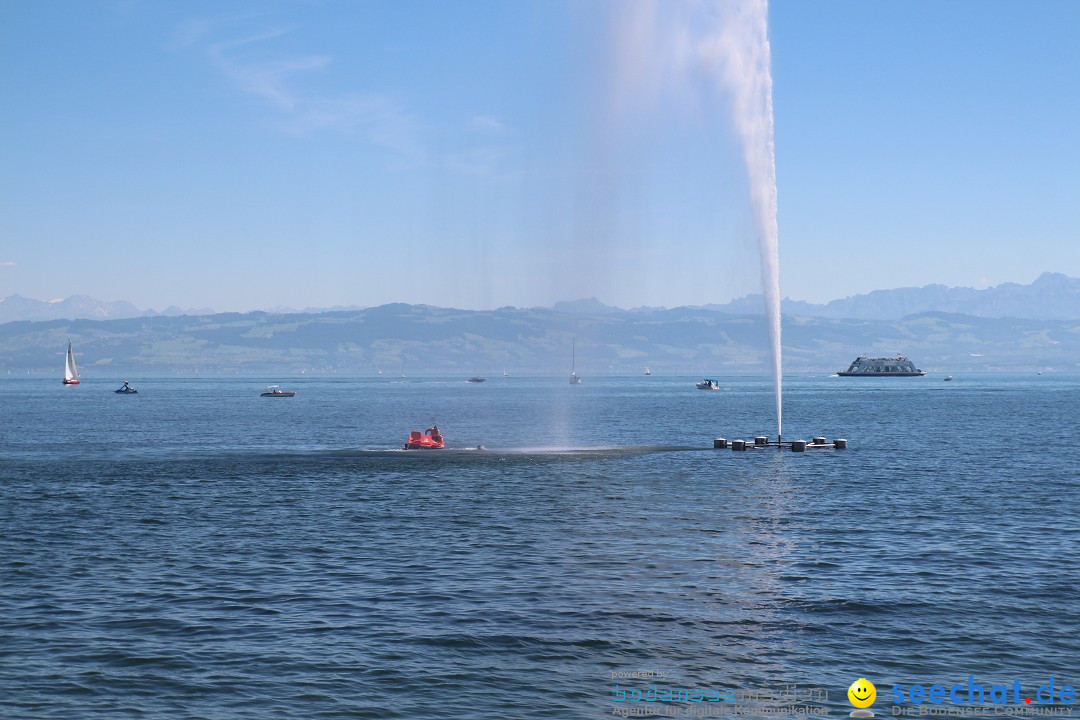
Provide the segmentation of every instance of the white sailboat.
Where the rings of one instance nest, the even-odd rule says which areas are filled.
[[[65,373],[63,384],[68,385],[75,385],[80,383],[77,365],[73,353],[71,341],[69,340],[66,356]]]
[[[652,374],[651,370],[648,365],[645,365],[644,370],[644,375],[647,376],[651,376]]]
[[[568,382],[573,385],[581,383],[581,377],[576,372],[576,339],[574,339],[572,347],[572,371]]]

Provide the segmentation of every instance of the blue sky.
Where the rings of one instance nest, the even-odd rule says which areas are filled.
[[[646,69],[623,67],[628,2],[137,2],[12,2],[0,4],[0,291],[45,299],[81,294],[161,309],[169,305],[225,310],[413,302],[476,308],[537,305],[588,296],[625,307],[720,302],[760,289],[746,175],[722,94],[692,82],[698,93],[669,94]],[[782,295],[819,302],[879,288],[938,283],[979,287],[1007,281],[1029,282],[1045,269],[1080,275],[1080,2],[812,2],[777,0],[769,7],[773,64]],[[665,38],[652,38],[656,56],[667,52]]]

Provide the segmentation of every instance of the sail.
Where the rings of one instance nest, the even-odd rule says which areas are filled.
[[[79,374],[72,348],[71,342],[69,341],[66,358],[65,375],[65,381],[77,381],[79,378]]]

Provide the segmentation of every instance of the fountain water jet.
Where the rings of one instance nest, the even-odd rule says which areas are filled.
[[[700,52],[701,60],[714,70],[722,90],[730,94],[733,126],[742,142],[758,239],[765,310],[768,324],[774,384],[778,436],[782,436],[782,369],[777,204],[771,64],[771,50],[768,37],[768,0],[746,0],[734,3],[719,0],[715,3],[719,30],[702,44]]]
[[[768,36],[768,0],[701,0],[697,2],[667,2],[656,0],[652,2],[620,3],[616,7],[622,19],[618,46],[620,71],[612,83],[622,101],[617,106],[621,116],[637,107],[626,100],[637,93],[659,105],[661,96],[671,106],[690,109],[700,105],[698,79],[705,79],[707,94],[721,96],[730,110],[733,130],[742,147],[760,257],[761,277],[771,351],[778,435],[782,435],[782,373],[777,200],[772,93],[771,52]]]

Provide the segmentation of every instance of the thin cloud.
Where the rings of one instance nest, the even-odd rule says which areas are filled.
[[[518,174],[508,167],[513,148],[505,142],[512,131],[510,127],[497,117],[487,114],[477,114],[470,118],[464,127],[467,136],[463,139],[466,144],[470,143],[479,135],[484,136],[480,143],[443,155],[442,160],[445,167],[460,174],[482,177],[506,178]]]
[[[171,40],[165,45],[169,50],[176,51],[203,45],[215,34],[242,23],[247,24],[268,16],[265,12],[251,12],[226,14],[210,17],[196,17],[187,19],[181,22],[174,28]]]
[[[220,26],[223,21],[206,18],[191,18],[180,23],[174,30],[172,39],[167,45],[168,49],[178,50],[190,47],[198,44]]]
[[[242,38],[212,44],[207,48],[210,58],[222,73],[232,80],[245,92],[262,98],[281,110],[292,111],[304,103],[304,99],[290,84],[290,80],[298,74],[322,69],[330,65],[331,57],[323,55],[310,55],[296,58],[264,60],[242,60],[234,56],[239,54],[239,50],[248,46],[272,40],[291,32],[291,28],[273,30]]]
[[[305,80],[315,73],[327,72],[333,64],[333,57],[323,54],[311,54],[289,57],[253,57],[260,51],[272,51],[271,42],[291,32],[293,28],[278,28],[229,40],[206,44],[206,52],[214,66],[244,93],[259,98],[279,112],[278,127],[285,133],[301,136],[323,131],[356,132],[365,136],[372,144],[385,148],[398,156],[404,166],[419,164],[424,160],[425,149],[421,139],[421,123],[396,100],[386,96],[355,91],[336,94],[312,93],[305,86]],[[187,36],[195,36],[205,28],[194,26],[186,30]]]
[[[469,129],[485,133],[494,134],[500,134],[505,133],[508,129],[504,123],[494,116],[481,114],[471,118],[468,124]]]
[[[364,133],[370,141],[399,155],[406,165],[420,164],[425,158],[425,149],[418,139],[422,131],[418,120],[396,102],[388,98],[374,95],[353,94],[344,96],[305,99],[291,111],[281,124],[282,129],[295,135],[304,135],[321,130],[356,131]]]
[[[444,161],[447,167],[463,174],[479,176],[488,176],[499,175],[508,154],[506,150],[500,147],[490,146],[471,149],[457,153],[449,154],[444,157]]]
[[[10,261],[3,261],[1,262],[0,263],[0,267],[14,267],[16,266],[16,262]]]

